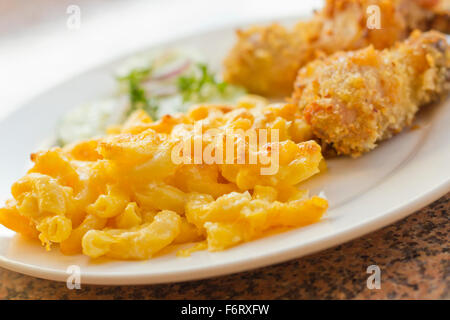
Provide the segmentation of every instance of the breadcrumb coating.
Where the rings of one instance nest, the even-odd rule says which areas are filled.
[[[377,142],[386,139],[399,132],[406,126],[410,125],[419,107],[434,101],[448,92],[450,81],[450,51],[445,35],[435,31],[423,33],[415,30],[408,40],[397,44],[392,49],[377,50],[372,46],[352,52],[340,52],[325,58],[313,61],[299,71],[292,99],[300,108],[306,121],[311,127],[314,134],[326,145],[330,146],[340,154],[358,156],[376,147]]]
[[[237,42],[224,61],[224,79],[231,83],[243,86],[250,92],[273,97],[278,97],[290,95],[292,91],[292,85],[299,69],[307,63],[324,54],[330,54],[338,51],[356,50],[372,44],[376,49],[383,49],[392,46],[395,42],[406,39],[413,29],[428,30],[433,27],[447,28],[448,20],[448,0],[327,0],[324,8],[309,21],[297,23],[291,30],[275,23],[269,26],[254,26],[246,30],[237,30]],[[369,29],[366,24],[369,17],[367,9],[371,5],[377,5],[380,9],[380,23],[381,29]],[[439,16],[440,22],[435,20]]]

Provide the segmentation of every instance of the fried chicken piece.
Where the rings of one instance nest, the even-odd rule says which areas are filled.
[[[263,95],[277,97],[289,95],[292,91],[292,85],[299,69],[307,63],[313,60],[322,53],[329,54],[343,50],[351,50],[360,49],[372,43],[376,49],[383,49],[392,46],[395,42],[405,39],[413,29],[429,30],[436,10],[449,0],[326,0],[326,6],[309,21],[296,24],[291,30],[276,24],[268,26],[255,26],[243,31],[237,31],[238,40],[224,61],[224,79],[228,82],[244,86],[251,92]],[[377,5],[380,9],[380,23],[381,29],[368,29],[367,24],[369,16],[367,10],[370,5]]]
[[[415,31],[406,42],[399,43],[390,49],[377,50],[372,46],[352,52],[340,52],[325,58],[313,61],[299,71],[292,99],[300,108],[306,121],[311,127],[313,132],[325,145],[329,145],[340,154],[358,156],[375,148],[377,142],[386,139],[399,132],[406,126],[410,125],[419,107],[434,101],[447,93],[450,88],[450,51],[445,35],[435,31],[423,33]]]
[[[225,69],[223,74],[225,81],[245,87],[249,92],[269,96],[287,96],[292,90],[292,85],[299,68],[307,62],[313,60],[316,55],[309,45],[310,41],[309,36],[315,36],[311,29],[305,28],[301,28],[298,24],[295,28],[296,31],[290,31],[276,23],[268,27],[256,26],[244,31],[237,30],[238,41],[224,62]]]

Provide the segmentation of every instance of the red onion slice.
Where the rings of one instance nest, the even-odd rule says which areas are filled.
[[[177,68],[169,71],[160,75],[153,77],[150,78],[150,80],[154,80],[159,81],[168,79],[178,75],[185,71],[191,65],[191,61],[189,60],[186,61],[186,62],[181,65]]]

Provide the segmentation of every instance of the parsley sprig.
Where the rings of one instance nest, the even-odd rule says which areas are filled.
[[[139,109],[143,109],[145,111],[150,115],[152,119],[157,119],[158,106],[154,100],[154,99],[148,97],[146,91],[142,86],[142,82],[150,76],[151,72],[151,68],[147,68],[143,69],[134,69],[127,75],[118,79],[121,81],[123,81],[127,84],[130,103],[130,108],[127,114],[130,114]]]
[[[207,100],[208,96],[204,89],[209,86],[213,88],[216,88],[221,95],[224,95],[228,84],[225,82],[217,81],[213,73],[208,70],[208,65],[200,63],[196,65],[198,69],[196,73],[186,76],[182,76],[178,78],[177,83],[178,89],[182,95],[183,99],[183,102],[194,101],[203,101]]]

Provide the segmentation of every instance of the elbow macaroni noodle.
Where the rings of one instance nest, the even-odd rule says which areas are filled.
[[[277,227],[297,227],[313,223],[319,220],[328,207],[327,200],[316,196],[309,197],[307,191],[298,188],[299,183],[318,173],[324,164],[320,146],[310,139],[309,127],[302,119],[296,107],[288,103],[270,104],[264,99],[256,96],[245,96],[236,106],[220,105],[198,105],[185,114],[165,115],[155,123],[144,111],[135,111],[123,126],[110,129],[107,136],[32,154],[33,168],[12,186],[12,198],[0,210],[0,223],[29,238],[39,239],[48,250],[56,244],[64,254],[84,254],[93,258],[104,256],[116,259],[147,259],[169,245],[199,242],[193,249],[184,250],[181,254],[188,254],[196,249],[222,250],[256,238]]]

